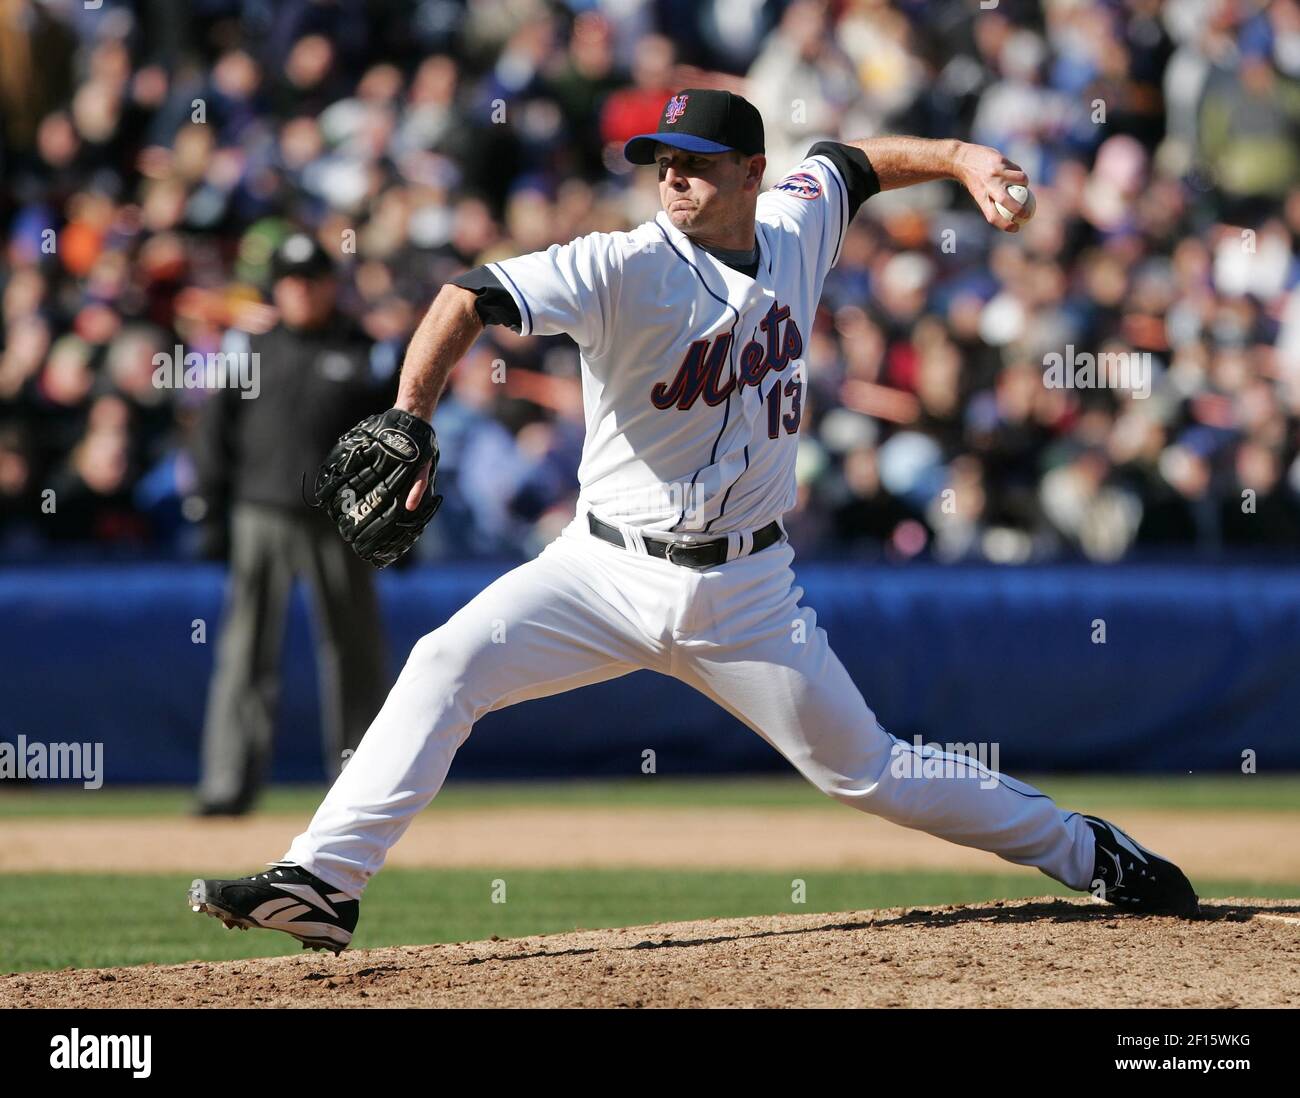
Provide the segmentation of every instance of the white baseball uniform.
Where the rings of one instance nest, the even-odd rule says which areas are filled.
[[[914,748],[884,731],[835,654],[797,584],[787,538],[751,553],[754,534],[782,516],[795,502],[795,460],[805,384],[801,356],[827,272],[836,262],[852,212],[844,178],[832,157],[811,155],[757,201],[758,271],[753,279],[697,247],[662,214],[629,232],[596,233],[488,267],[516,305],[523,334],[570,334],[581,350],[586,430],[576,517],[538,557],[500,577],[441,626],[418,641],[388,699],[306,830],[284,856],[356,898],[411,820],[441,788],[456,751],[483,713],[648,668],[676,677],[709,696],[775,747],[817,788],[854,808],[1040,869],[1074,889],[1088,888],[1094,866],[1093,834],[1079,814],[1062,811],[1044,794],[1009,777],[958,765],[956,776],[928,777],[939,767],[901,766]],[[727,562],[700,571],[647,553],[645,537],[689,544],[726,537]],[[621,532],[622,548],[592,535],[589,512]]]

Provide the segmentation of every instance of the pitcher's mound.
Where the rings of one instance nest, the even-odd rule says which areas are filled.
[[[394,948],[230,962],[15,974],[0,978],[0,1006],[108,1007],[167,1004],[197,1006],[523,1006],[672,1007],[899,1006],[930,1007],[1300,1006],[1300,901],[1231,899],[1206,902],[1201,920],[1126,915],[1092,901],[1048,898],[956,906],[713,920],[456,944]]]

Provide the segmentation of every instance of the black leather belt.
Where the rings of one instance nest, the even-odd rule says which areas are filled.
[[[702,542],[687,544],[644,536],[643,540],[648,554],[678,565],[698,570],[713,568],[726,562],[730,539],[724,537]],[[592,534],[620,548],[626,548],[624,538],[619,529],[588,512],[589,527]],[[759,552],[782,538],[782,530],[778,522],[774,521],[754,533],[750,553]]]

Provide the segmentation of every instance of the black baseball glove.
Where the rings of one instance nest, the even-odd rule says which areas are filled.
[[[396,562],[414,545],[443,500],[432,492],[439,454],[435,435],[430,423],[397,408],[367,418],[340,438],[321,466],[315,482],[315,503],[334,520],[343,538],[360,557],[380,569]],[[413,511],[406,510],[406,501],[426,462],[431,462],[428,483],[418,507]]]

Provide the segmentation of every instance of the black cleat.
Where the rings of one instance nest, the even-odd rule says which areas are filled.
[[[272,863],[271,871],[236,880],[194,880],[189,891],[189,900],[193,911],[209,914],[219,919],[230,929],[262,928],[282,931],[300,940],[304,949],[330,950],[337,955],[349,945],[359,915],[359,903],[293,863]]]
[[[1192,918],[1199,915],[1198,898],[1190,882],[1178,867],[1143,847],[1116,826],[1100,818],[1086,815],[1084,819],[1093,831],[1096,842],[1096,857],[1092,885],[1093,893],[1106,902],[1136,912],[1154,914],[1171,914]]]

